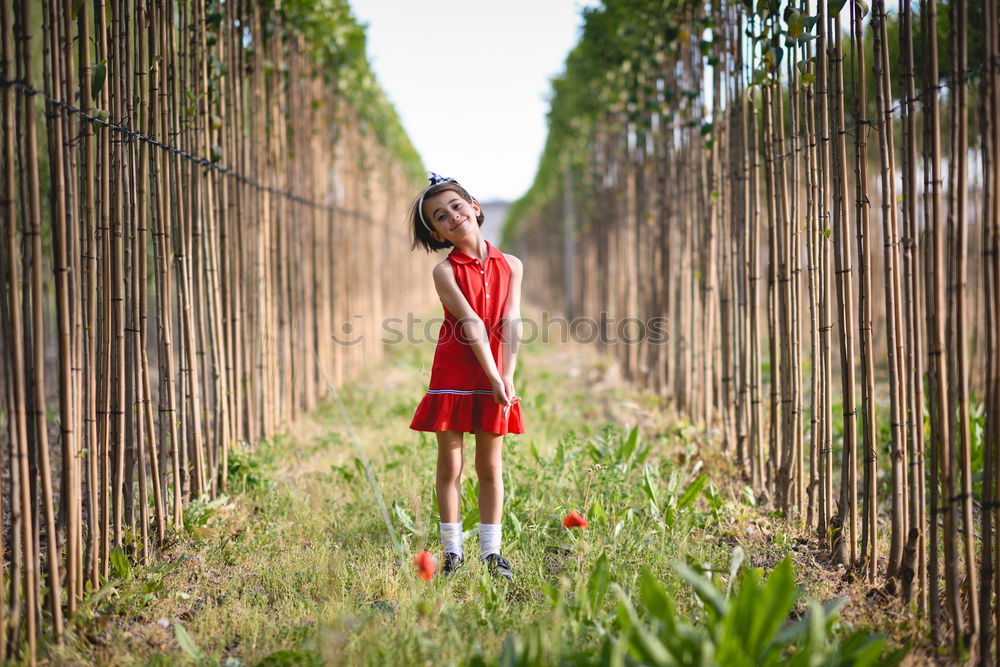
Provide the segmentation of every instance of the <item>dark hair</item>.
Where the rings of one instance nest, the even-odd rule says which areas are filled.
[[[421,247],[429,252],[447,248],[453,245],[450,241],[438,241],[430,236],[430,232],[421,220],[418,208],[422,200],[425,201],[444,191],[453,191],[470,203],[475,202],[474,198],[459,183],[452,181],[446,181],[428,187],[422,196],[418,196],[414,201],[410,209],[409,222],[412,228],[412,237],[411,250]],[[485,220],[485,215],[481,209],[477,219],[478,224],[481,228]],[[433,229],[433,224],[428,222]]]

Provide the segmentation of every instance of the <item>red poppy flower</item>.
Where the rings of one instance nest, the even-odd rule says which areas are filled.
[[[569,513],[563,520],[563,526],[570,528],[576,527],[585,528],[589,526],[588,521],[582,516],[574,510]]]
[[[433,558],[429,551],[424,550],[415,555],[413,562],[417,567],[420,576],[425,580],[429,580],[432,578],[435,568],[435,563]]]

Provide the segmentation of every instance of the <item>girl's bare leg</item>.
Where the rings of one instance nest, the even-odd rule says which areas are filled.
[[[440,431],[436,433],[438,442],[438,454],[436,474],[436,488],[439,513],[441,522],[448,523],[460,522],[460,491],[461,475],[464,463],[463,450],[463,439],[464,433],[460,431]]]
[[[476,438],[475,464],[479,482],[479,492],[478,499],[481,524],[499,524],[501,520],[504,492],[503,488],[501,454],[502,453],[503,435],[477,431]]]

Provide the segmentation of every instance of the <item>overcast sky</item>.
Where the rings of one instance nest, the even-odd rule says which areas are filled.
[[[350,0],[356,17],[367,25],[369,59],[379,80],[400,115],[402,123],[429,170],[456,178],[481,200],[516,199],[530,187],[545,140],[550,79],[562,72],[566,54],[576,44],[582,24],[582,7],[600,4],[594,0],[437,0],[431,3],[394,0]]]

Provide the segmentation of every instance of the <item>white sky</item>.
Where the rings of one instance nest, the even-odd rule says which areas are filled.
[[[565,57],[578,40],[582,21],[582,7],[600,4],[595,0],[438,0],[431,3],[403,0],[350,0],[355,16],[368,26],[368,54],[377,78],[396,108],[404,127],[429,170],[458,179],[478,200],[516,199],[530,187],[547,134],[546,117],[551,79],[563,71]]]

